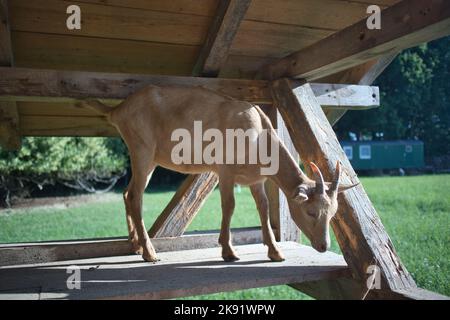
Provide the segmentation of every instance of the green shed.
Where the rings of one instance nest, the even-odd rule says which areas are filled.
[[[393,169],[416,169],[424,167],[424,145],[422,141],[412,140],[397,140],[393,141],[341,141],[341,144],[348,158],[355,169],[362,170]]]

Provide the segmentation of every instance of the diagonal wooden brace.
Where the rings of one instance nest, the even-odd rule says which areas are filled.
[[[365,281],[368,276],[368,267],[372,265],[378,265],[381,275],[381,291],[386,292],[398,289],[405,289],[417,286],[414,281],[399,259],[393,245],[363,187],[360,185],[338,196],[339,210],[332,224],[333,229],[344,256],[355,277],[361,281]],[[359,181],[352,167],[340,145],[334,132],[311,89],[309,83],[295,88],[289,79],[280,79],[272,82],[272,91],[274,100],[285,122],[294,144],[303,162],[315,161],[321,169],[326,179],[331,180],[337,161],[341,162],[343,168],[342,177],[342,183],[355,183]]]
[[[151,238],[172,237],[177,237],[182,235],[194,218],[207,198],[214,189],[218,182],[217,176],[214,173],[210,172],[201,174],[188,176],[179,188],[169,203],[154,223],[148,233]]]

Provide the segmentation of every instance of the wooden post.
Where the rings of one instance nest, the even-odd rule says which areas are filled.
[[[274,230],[274,233],[277,241],[292,241],[299,242],[300,238],[300,231],[291,218],[286,198],[283,192],[271,181],[267,180],[265,184],[265,188],[269,201],[269,208],[271,225]],[[271,120],[274,127],[277,131],[278,136],[283,142],[295,160],[299,163],[299,155],[295,149],[288,132],[283,120],[276,108],[264,108],[264,110]]]
[[[20,149],[21,143],[19,124],[19,116],[16,103],[14,102],[0,102],[0,146],[7,150],[16,150]],[[10,29],[9,24],[7,2],[6,0],[0,0],[0,66],[13,66],[13,55],[12,51]]]
[[[395,289],[407,289],[415,286],[415,282],[402,264],[374,208],[362,186],[360,185],[338,196],[339,209],[332,223],[333,229],[344,256],[356,279],[360,281],[366,281],[369,266],[374,265],[380,267],[382,292],[389,292]],[[294,88],[289,79],[282,79],[272,82],[272,91],[278,107],[292,138],[294,144],[303,162],[313,161],[319,166],[327,180],[331,181],[338,160],[342,163],[342,183],[355,183],[359,182],[358,178],[340,145],[327,119],[309,85],[307,84]]]
[[[210,31],[202,48],[193,71],[193,75],[200,75],[212,77],[216,77],[219,73],[221,68],[227,60],[229,51],[235,36],[251,2],[251,0],[220,0],[218,6],[217,11],[213,22],[210,27]]]

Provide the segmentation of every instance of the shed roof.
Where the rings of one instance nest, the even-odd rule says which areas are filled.
[[[74,1],[52,0],[10,0],[9,9],[15,66],[23,67],[112,72],[141,73],[168,75],[191,75],[194,65],[212,22],[219,0],[82,0]],[[251,78],[262,65],[306,47],[364,18],[369,4],[376,4],[383,8],[399,1],[397,0],[284,0],[279,1],[265,0],[253,0],[236,34],[227,60],[219,76],[229,78]],[[82,30],[68,30],[66,26],[66,9],[71,3],[81,7],[82,19]]]

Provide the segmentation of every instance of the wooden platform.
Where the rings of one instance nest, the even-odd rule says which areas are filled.
[[[233,263],[226,263],[221,260],[219,248],[165,252],[158,254],[161,261],[155,264],[143,262],[140,257],[133,255],[103,258],[85,259],[51,263],[0,267],[0,299],[100,299],[104,298],[127,299],[163,299],[194,295],[285,284],[299,283],[316,280],[341,278],[349,275],[347,265],[341,256],[331,252],[320,254],[310,247],[291,242],[284,242],[279,244],[286,257],[286,261],[279,263],[270,262],[266,255],[266,248],[261,244],[242,245],[236,247],[241,260]],[[66,282],[68,278],[67,266],[77,265],[81,271],[81,289],[68,290]]]

